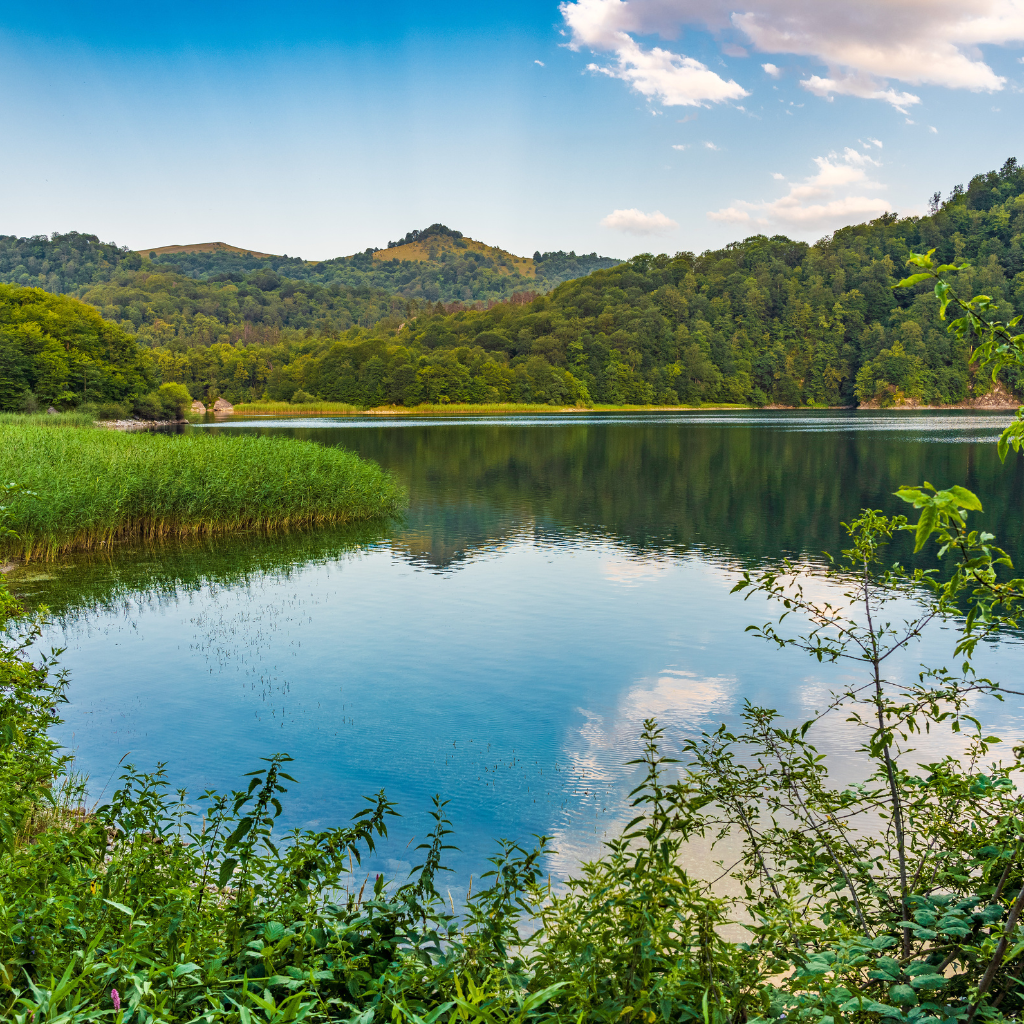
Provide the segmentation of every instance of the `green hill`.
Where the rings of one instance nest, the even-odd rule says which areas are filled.
[[[548,261],[562,273],[579,273],[600,257],[535,253],[532,265],[436,224],[379,250],[318,265],[287,257],[254,257],[224,250],[166,255],[194,274],[229,261],[253,260],[254,268],[195,277],[85,235],[0,239],[0,278],[74,293],[149,349],[158,381],[184,383],[196,398],[218,391],[233,401],[312,397],[355,404],[500,401],[636,403],[748,402],[756,404],[955,403],[977,399],[990,385],[970,372],[967,351],[950,340],[927,288],[893,293],[909,252],[936,248],[943,261],[973,264],[959,274],[963,290],[991,295],[1005,320],[1024,309],[1024,173],[1013,159],[955,189],[931,216],[900,218],[893,214],[837,231],[813,245],[761,234],[704,254],[644,255],[564,282],[542,295]],[[451,295],[474,280],[513,290],[506,301],[440,303],[420,293],[437,273]],[[359,273],[362,281],[390,282],[390,288],[349,285],[329,276]],[[7,395],[17,392],[26,371],[1,370]],[[1017,377],[1006,377],[1004,385],[1019,390]]]

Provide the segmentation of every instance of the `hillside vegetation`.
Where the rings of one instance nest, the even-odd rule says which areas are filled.
[[[813,245],[762,234],[705,254],[646,255],[558,286],[550,295],[516,299],[484,309],[432,310],[396,329],[383,321],[370,330],[350,330],[343,338],[311,337],[264,347],[157,348],[163,378],[179,380],[196,392],[217,387],[233,401],[262,398],[291,402],[311,397],[359,405],[500,401],[627,404],[721,402],[792,405],[958,403],[985,393],[991,382],[970,372],[967,347],[949,336],[930,289],[892,290],[911,251],[935,248],[944,261],[973,264],[959,273],[961,292],[989,294],[1005,317],[1024,308],[1024,280],[1021,235],[1024,230],[1024,174],[1011,159],[1001,171],[975,177],[967,190],[956,190],[934,215],[899,219],[893,214],[839,231]],[[1017,371],[1008,370],[1003,382],[1017,389]]]
[[[172,254],[156,262],[81,235],[25,240],[0,239],[0,274],[18,282],[76,294],[151,350],[155,381],[182,383],[194,397],[226,396],[231,401],[343,402],[354,405],[484,402],[663,404],[710,402],[795,405],[958,403],[983,395],[992,382],[971,373],[968,348],[947,334],[935,296],[925,286],[893,291],[910,252],[936,248],[940,259],[960,265],[960,292],[988,294],[1006,319],[1024,308],[1024,173],[1011,158],[1000,170],[978,175],[926,217],[883,216],[869,223],[844,228],[810,246],[781,236],[756,235],[716,251],[641,256],[562,283],[546,296],[536,282],[585,271],[600,257],[534,253],[532,277],[497,261],[505,256],[440,224],[354,257],[312,265],[290,257],[258,257],[224,251]],[[443,287],[450,294],[486,295],[505,288],[505,302],[428,302]],[[1002,383],[1017,391],[1019,370],[1005,370]],[[241,269],[198,276],[201,271],[235,264]],[[388,260],[389,252],[416,257]]]

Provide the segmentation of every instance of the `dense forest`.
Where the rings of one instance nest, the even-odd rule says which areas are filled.
[[[497,304],[487,309],[431,310],[395,329],[382,321],[371,330],[351,330],[339,339],[323,336],[288,339],[260,348],[216,345],[201,349],[159,346],[156,353],[163,374],[199,392],[214,386],[233,400],[262,397],[286,401],[313,397],[356,404],[499,401],[632,403],[725,402],[786,405],[925,402],[957,403],[984,391],[990,385],[968,371],[967,352],[946,333],[934,295],[925,287],[894,292],[909,252],[936,247],[944,260],[971,262],[959,275],[962,290],[990,294],[1007,317],[1024,306],[1024,280],[1021,235],[1024,230],[1024,172],[1010,159],[1000,171],[974,177],[967,189],[957,188],[932,216],[900,218],[893,214],[840,230],[811,246],[780,236],[755,236],[705,254],[646,255],[561,285],[548,295]]]
[[[360,405],[503,401],[626,404],[726,402],[787,405],[956,403],[984,393],[990,383],[970,373],[967,351],[947,335],[934,295],[924,286],[894,292],[909,252],[936,248],[943,261],[971,263],[957,275],[963,292],[990,294],[1005,320],[1024,308],[1024,172],[1012,158],[1000,170],[978,175],[923,217],[882,216],[868,224],[846,227],[812,245],[779,236],[754,236],[712,252],[643,256],[563,282],[547,295],[534,284],[501,302],[433,302],[388,291],[295,277],[293,263],[222,253],[174,255],[194,274],[204,261],[253,259],[253,270],[212,274],[204,281],[81,234],[26,240],[0,239],[0,277],[78,295],[149,348],[156,380],[183,383],[196,398],[222,394],[230,400],[337,401]],[[324,264],[358,264],[369,278],[393,273],[392,285],[400,289],[403,274],[426,274],[434,249],[452,258],[435,264],[458,286],[460,258],[478,262],[458,232],[437,225],[392,245],[427,247],[427,259],[387,261],[368,253]],[[573,253],[535,254],[538,279],[549,260],[561,274],[587,268]],[[504,280],[524,277],[502,266]],[[1005,385],[1020,391],[1018,379],[1006,376]]]

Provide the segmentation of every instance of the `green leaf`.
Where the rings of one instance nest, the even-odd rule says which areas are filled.
[[[891,1002],[899,1006],[913,1005],[917,1003],[917,995],[914,989],[910,986],[901,984],[892,986],[889,991],[889,998]]]
[[[528,996],[522,1005],[522,1012],[529,1012],[540,1006],[551,998],[551,997],[569,982],[561,982],[545,988]]]
[[[977,511],[983,511],[981,502],[974,493],[959,485],[954,485],[945,492],[953,496],[959,506],[965,508]]]
[[[218,878],[219,888],[223,888],[231,877],[238,862],[236,858],[227,858],[221,863]]]
[[[932,279],[933,275],[929,273],[917,273],[905,278],[892,287],[899,288],[910,287],[916,284]]]
[[[198,964],[190,962],[188,963],[180,964],[175,968],[173,976],[177,978],[181,977],[184,974],[201,970]]]
[[[932,532],[937,528],[939,520],[939,510],[933,503],[923,507],[919,521],[917,525],[915,536],[915,553],[919,552],[927,542]]]
[[[266,924],[264,928],[264,938],[269,942],[276,942],[281,939],[286,930],[284,925],[275,921],[271,921]]]
[[[226,853],[249,832],[253,824],[253,818],[245,816],[225,842],[223,849]]]
[[[134,916],[134,911],[130,908],[122,904],[105,898],[103,901],[104,902],[130,917]]]

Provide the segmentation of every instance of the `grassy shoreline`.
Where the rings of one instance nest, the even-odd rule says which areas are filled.
[[[0,480],[16,482],[21,489],[7,498],[7,524],[21,539],[0,538],[0,557],[51,558],[75,550],[101,550],[125,541],[206,536],[240,532],[264,532],[360,522],[395,516],[405,504],[404,489],[390,473],[348,451],[290,439],[255,437],[215,437],[202,432],[181,436],[48,426],[0,420]]]
[[[677,405],[671,406],[627,405],[554,406],[547,404],[510,403],[476,404],[472,403],[424,404],[412,407],[389,405],[366,409],[344,403],[319,402],[298,404],[269,402],[237,403],[234,407],[234,417],[255,415],[266,416],[408,416],[524,415],[609,412],[652,412],[746,410],[755,407],[736,403],[718,403],[702,405]]]

